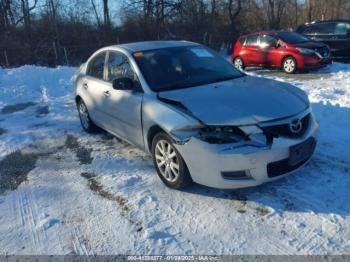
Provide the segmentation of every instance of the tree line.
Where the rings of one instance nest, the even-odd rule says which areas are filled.
[[[237,38],[242,34],[255,31],[276,29],[292,30],[301,24],[315,20],[350,18],[350,0],[113,0],[0,0],[0,66],[17,66],[25,64],[34,64],[52,66],[62,64],[77,65],[86,60],[89,55],[98,48],[103,46],[135,41],[183,39],[198,42],[219,50],[227,50]]]

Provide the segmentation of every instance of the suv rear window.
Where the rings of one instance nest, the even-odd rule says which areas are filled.
[[[250,35],[246,38],[245,45],[257,45],[258,35]]]

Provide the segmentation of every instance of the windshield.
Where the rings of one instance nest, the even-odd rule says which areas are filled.
[[[210,50],[201,46],[188,46],[184,47],[179,47],[165,48],[141,52],[135,52],[133,55],[145,79],[152,90],[157,92],[184,88],[213,83],[240,77],[244,75],[236,69],[227,61],[213,51]]]
[[[280,38],[284,41],[288,43],[293,44],[301,43],[311,41],[310,39],[300,34],[293,32],[282,32],[278,33],[279,38]]]

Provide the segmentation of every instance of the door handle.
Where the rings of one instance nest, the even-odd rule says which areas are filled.
[[[88,88],[88,87],[87,83],[83,83],[83,88],[87,90]]]
[[[107,90],[108,91],[104,91],[104,95],[106,96],[110,96],[110,92]]]

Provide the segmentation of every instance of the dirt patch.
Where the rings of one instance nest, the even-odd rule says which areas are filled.
[[[117,202],[122,208],[124,212],[128,212],[129,210],[130,209],[126,206],[127,200],[127,199],[117,195],[115,195],[103,189],[103,186],[95,179],[96,175],[94,173],[90,173],[84,172],[85,173],[81,173],[81,176],[85,178],[89,181],[89,188],[93,191],[97,193],[102,197],[109,200]]]
[[[140,222],[137,222],[132,219],[128,217],[130,210],[129,206],[127,204],[128,200],[125,198],[121,196],[113,194],[105,190],[101,184],[101,183],[96,180],[96,173],[84,172],[80,174],[81,176],[88,180],[90,190],[91,190],[96,193],[101,197],[108,200],[116,202],[122,209],[121,216],[126,217],[131,224],[135,225],[136,232],[141,232],[143,229]]]
[[[237,212],[242,214],[246,213],[246,210],[244,209],[238,209]]]
[[[65,142],[65,146],[71,150],[76,154],[76,156],[81,164],[91,164],[93,159],[91,156],[92,150],[93,149],[89,149],[79,144],[78,140],[75,136],[71,135],[67,135],[66,141]]]
[[[4,134],[8,131],[6,129],[0,127],[0,135]]]
[[[32,128],[48,127],[53,126],[53,124],[48,122],[41,122],[43,123],[32,124],[27,127]]]
[[[270,210],[268,208],[264,207],[258,207],[254,209],[256,210],[256,211],[259,216],[264,216],[270,213]]]
[[[23,182],[27,180],[27,174],[35,168],[36,162],[39,158],[39,154],[33,153],[23,153],[19,150],[8,155],[0,161],[0,194],[4,193],[7,190],[14,190]]]
[[[22,111],[29,107],[34,106],[38,103],[32,102],[28,102],[26,103],[20,103],[12,105],[8,105],[2,108],[1,113],[4,114],[9,114],[14,113],[20,111]]]
[[[49,112],[49,107],[47,106],[39,106],[36,110],[36,117],[42,117],[48,114],[49,114],[50,110]]]

